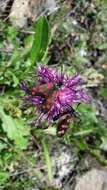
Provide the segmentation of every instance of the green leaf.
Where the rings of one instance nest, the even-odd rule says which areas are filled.
[[[87,150],[88,147],[84,140],[85,139],[79,138],[79,139],[74,137],[73,139],[72,137],[72,142],[73,142],[75,146],[78,146],[76,147],[80,150]]]
[[[45,160],[47,168],[49,180],[52,181],[53,176],[52,171],[51,160],[49,154],[48,146],[46,142],[45,141],[44,139],[42,142],[42,143],[44,151]]]
[[[100,87],[99,95],[106,98],[107,96],[107,92],[106,88],[102,87]]]
[[[41,61],[41,60],[45,54],[46,51],[48,46],[50,33],[49,31],[49,27],[47,19],[43,16],[41,16],[38,21],[35,28],[35,32],[33,44],[31,50],[31,60],[34,65],[35,60],[36,61],[39,61],[37,62]]]
[[[107,151],[107,138],[103,137],[101,137],[102,143],[100,146],[100,148],[106,151]]]
[[[0,185],[1,185],[6,182],[6,181],[10,176],[8,172],[0,171]]]
[[[2,150],[7,148],[7,144],[0,142],[0,151],[2,151]]]
[[[21,54],[18,50],[19,49],[15,49],[13,53],[10,61],[11,61],[11,64],[16,64],[19,60],[20,62],[21,57],[20,53]]]
[[[85,130],[81,130],[78,132],[76,132],[72,135],[75,136],[84,136],[88,135],[94,131],[94,129],[89,129]]]
[[[5,113],[2,107],[0,107],[0,117],[2,121],[2,126],[4,131],[6,132],[9,139],[14,141],[16,145],[16,147],[21,149],[25,149],[27,145],[27,138],[24,137],[28,135],[28,131],[26,127],[21,120],[17,119],[14,119],[10,116]]]
[[[49,127],[49,128],[44,130],[44,133],[50,135],[56,136],[56,128],[54,127]]]
[[[8,77],[12,77],[13,82],[14,82],[13,86],[15,87],[19,84],[19,80],[15,74],[14,75],[14,71],[13,73],[12,71],[8,69],[5,75]],[[7,82],[8,82],[8,81],[7,80]]]
[[[107,43],[105,42],[100,43],[96,44],[96,47],[101,50],[106,49],[107,47]]]

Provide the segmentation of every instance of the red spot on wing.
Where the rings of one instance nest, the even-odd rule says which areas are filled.
[[[47,98],[48,97],[48,93],[45,92],[44,94]]]
[[[61,128],[63,129],[67,129],[69,127],[66,125],[62,124]]]
[[[58,91],[54,91],[53,94],[54,97],[58,97],[59,96],[59,92]]]
[[[46,106],[47,109],[50,109],[50,105],[48,103]]]
[[[34,95],[37,91],[36,85],[32,90],[32,94]]]
[[[47,83],[47,85],[46,86],[48,90],[51,90],[53,87],[54,86],[53,83]]]
[[[47,102],[49,105],[52,105],[53,101],[50,97],[49,99],[48,97]]]
[[[42,93],[44,93],[44,87],[42,85],[39,87],[39,91]]]
[[[57,135],[61,136],[60,135],[62,136],[63,135],[65,134],[65,131],[63,130],[59,131],[58,130]]]

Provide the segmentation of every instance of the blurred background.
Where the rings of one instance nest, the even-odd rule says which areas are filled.
[[[107,188],[107,135],[107,0],[28,0],[0,0],[0,189],[21,190],[71,190],[96,190],[106,190]],[[33,107],[25,109],[21,107],[22,103],[20,96],[24,95],[19,86],[20,82],[24,80],[31,84],[35,79],[35,71],[37,62],[48,65],[53,68],[60,70],[62,66],[67,72],[70,77],[75,73],[79,73],[86,83],[86,88],[91,99],[90,104],[80,104],[77,109],[79,116],[74,122],[70,124],[66,133],[63,137],[57,137],[56,132],[56,126],[44,130],[28,125],[27,121],[36,117],[35,112]],[[40,21],[40,18],[47,19],[44,21]],[[40,54],[42,49],[44,53]],[[39,45],[39,50],[36,49]],[[37,38],[38,33],[39,37]]]

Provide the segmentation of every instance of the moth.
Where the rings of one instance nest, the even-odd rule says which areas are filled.
[[[58,97],[58,89],[60,88],[61,84],[57,85],[54,84],[50,82],[48,82],[48,83],[40,85],[34,85],[34,86],[31,91],[32,95],[37,96],[41,96],[39,97],[43,98],[43,101],[39,108],[43,114],[49,113],[48,112],[52,106],[56,97]],[[56,122],[57,124],[57,135],[59,136],[63,136],[65,133],[71,121],[73,121],[74,117],[77,117],[77,113],[73,107],[71,106],[69,106],[64,109],[64,110],[59,113],[54,117],[53,118],[53,122]]]

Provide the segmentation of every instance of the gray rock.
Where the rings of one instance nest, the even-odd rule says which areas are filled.
[[[28,20],[30,20],[34,22],[36,19],[37,21],[38,16],[43,15],[48,12],[50,12],[50,13],[54,11],[55,9],[56,11],[56,1],[54,0],[25,0],[14,0],[14,3],[13,3],[9,17],[11,22],[12,22],[12,24],[21,28],[26,27],[24,26],[28,26],[27,25]]]
[[[91,170],[81,177],[76,180],[76,185],[75,190],[107,190],[107,172],[102,170],[94,169]]]
[[[9,1],[10,0],[0,0],[0,16],[1,16],[3,12],[4,12],[7,5]]]
[[[70,189],[71,190],[71,185],[69,183],[69,177],[71,182],[73,175],[71,178],[70,174],[73,171],[78,160],[77,152],[76,151],[74,147],[66,146],[68,145],[62,144],[61,143],[56,146],[54,148],[53,146],[51,158],[52,162],[54,177],[51,184],[50,185],[55,187],[56,188],[62,188],[62,186],[64,190],[66,186],[66,190]]]

